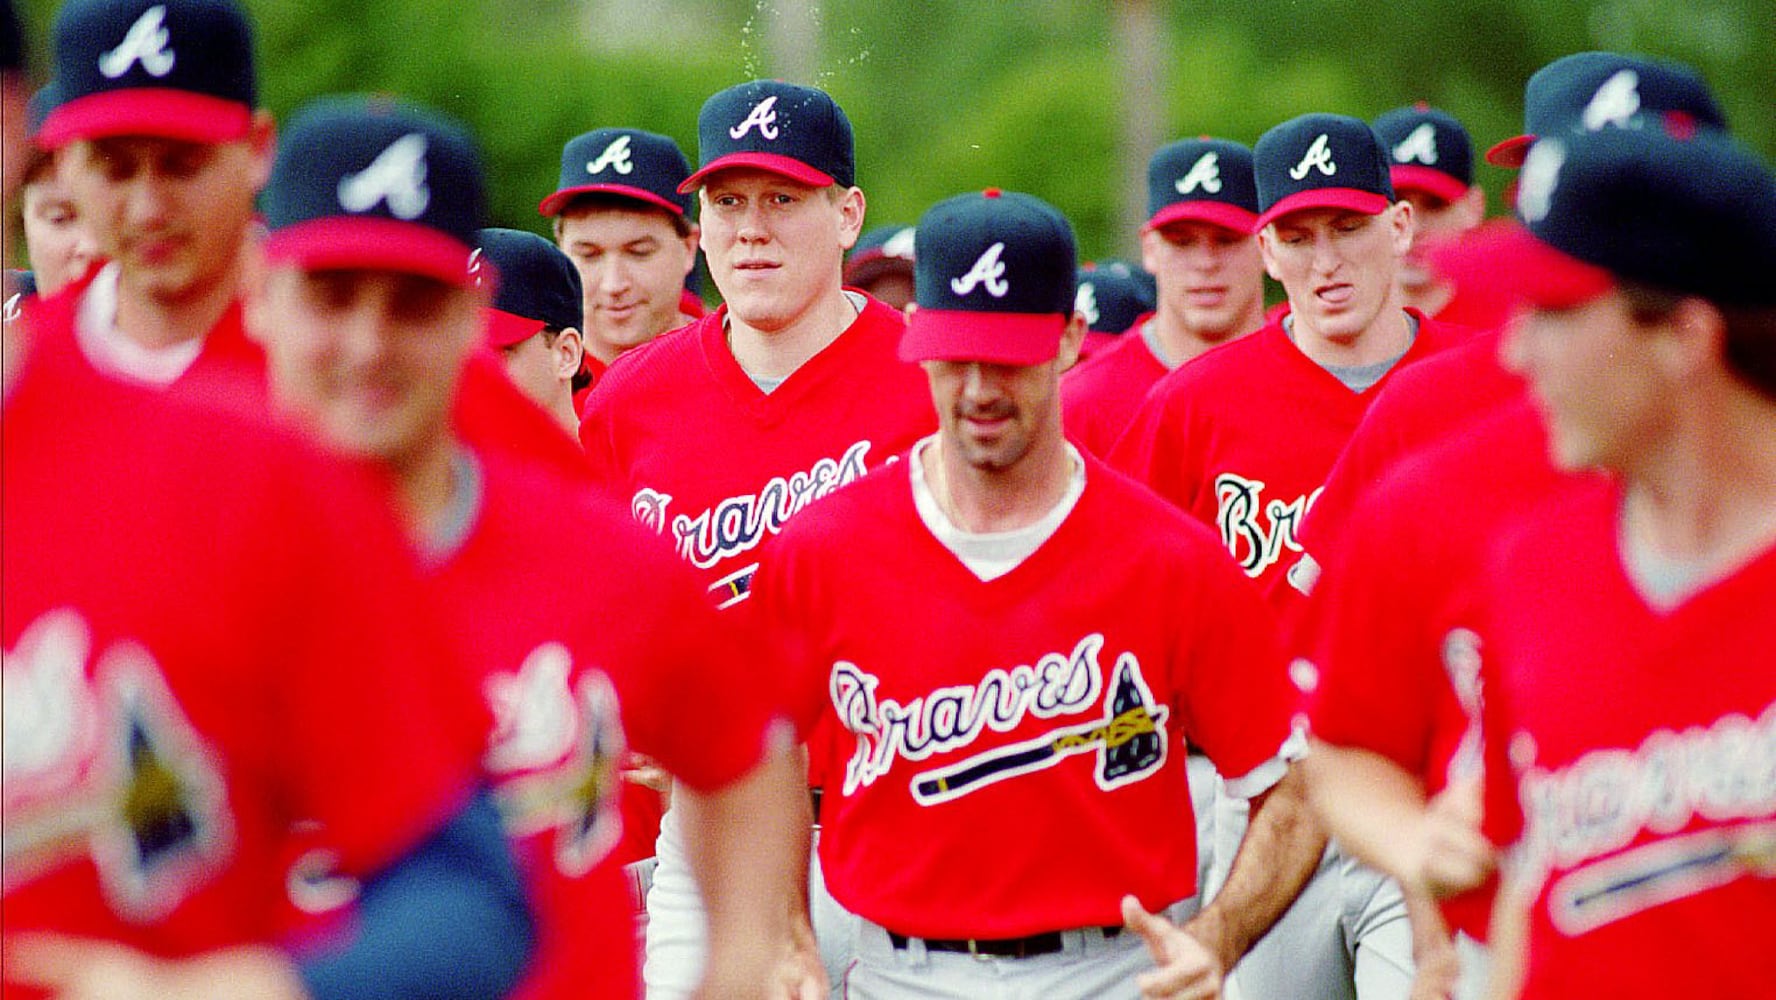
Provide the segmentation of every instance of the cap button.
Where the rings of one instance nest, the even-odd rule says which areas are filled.
[[[1414,102],[1413,107],[1415,111],[1424,112],[1429,110],[1430,106],[1428,102],[1424,100],[1419,100]]]
[[[983,190],[983,196],[987,198],[999,198],[1003,193],[1002,189],[995,187],[991,187]]]
[[[1680,141],[1687,141],[1695,137],[1697,130],[1697,123],[1693,116],[1680,110],[1672,110],[1665,113],[1664,118],[1664,125],[1667,132],[1671,137]]]

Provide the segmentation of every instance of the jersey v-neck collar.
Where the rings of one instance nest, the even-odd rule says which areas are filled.
[[[866,301],[851,322],[836,338],[791,372],[771,392],[766,393],[740,365],[727,341],[726,326],[728,311],[725,304],[707,319],[701,332],[701,347],[710,373],[731,402],[761,426],[775,426],[803,409],[798,403],[848,364],[852,345],[858,341],[865,325],[872,321],[871,304]]]

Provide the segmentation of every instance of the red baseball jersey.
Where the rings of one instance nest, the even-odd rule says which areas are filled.
[[[1539,502],[1565,480],[1547,461],[1545,437],[1539,417],[1526,402],[1508,407],[1475,427],[1403,459],[1363,497],[1344,535],[1348,543],[1329,566],[1310,600],[1312,659],[1319,673],[1308,699],[1314,735],[1328,743],[1378,752],[1421,780],[1431,796],[1457,778],[1480,779],[1480,660],[1486,651],[1477,587],[1486,549],[1503,520]],[[1482,940],[1487,936],[1491,889],[1445,902],[1444,913],[1452,927]]]
[[[749,675],[755,661],[735,622],[711,607],[693,575],[660,540],[637,526],[619,504],[500,455],[481,453],[482,498],[467,538],[427,575],[449,636],[468,660],[495,720],[484,761],[538,912],[539,941],[531,972],[517,996],[527,1000],[639,996],[629,892],[614,851],[621,834],[619,765],[627,745],[653,756],[689,787],[711,791],[749,771],[760,759],[774,708]]]
[[[1303,525],[1301,542],[1322,563],[1329,559],[1334,541],[1352,514],[1358,498],[1403,456],[1492,413],[1499,406],[1523,396],[1524,381],[1498,363],[1500,332],[1493,329],[1402,372],[1381,392],[1338,458],[1326,480],[1325,488]]]
[[[1331,467],[1382,387],[1417,361],[1468,337],[1408,309],[1419,324],[1418,333],[1400,361],[1378,383],[1362,393],[1354,392],[1296,347],[1279,318],[1253,334],[1221,346],[1180,367],[1158,382],[1112,454],[1112,463],[1197,518],[1215,527],[1238,565],[1279,607],[1289,602],[1284,575],[1298,560],[1302,549],[1299,532],[1302,520],[1317,498]]]
[[[265,353],[244,331],[241,303],[237,300],[232,302],[207,334],[196,360],[168,388],[185,398],[251,415],[263,412],[268,400]],[[83,298],[102,269],[94,267],[81,279],[50,297],[36,300],[27,310],[33,339],[44,353],[66,353],[91,367],[77,340],[75,328]]]
[[[7,934],[39,929],[106,939],[168,957],[272,938],[286,921],[285,872],[292,822],[310,816],[330,824],[342,871],[363,875],[395,860],[461,805],[481,747],[460,736],[487,725],[479,701],[435,635],[382,484],[313,453],[282,433],[99,376],[66,355],[34,350],[3,408],[3,493],[4,771],[4,908]],[[6,998],[31,995],[8,984]]]
[[[1142,325],[1153,316],[1148,314],[1137,321],[1134,327],[1092,358],[1066,373],[1061,382],[1064,427],[1069,437],[1084,449],[1099,457],[1105,457],[1134,417],[1150,389],[1167,374],[1168,370],[1154,354],[1141,332]]]
[[[1151,910],[1195,894],[1196,847],[1185,765],[1185,740],[1202,747],[1244,795],[1261,790],[1283,773],[1276,756],[1288,736],[1293,695],[1276,648],[1269,609],[1226,560],[1212,534],[1089,456],[1084,493],[1051,538],[1007,574],[984,583],[932,534],[917,512],[905,462],[881,470],[792,522],[761,568],[757,615],[784,642],[792,687],[787,699],[811,738],[812,769],[826,774],[820,852],[827,887],[844,907],[900,933],[935,938],[1002,938],[1083,926],[1118,924],[1120,895],[1133,891]]]
[[[904,451],[937,424],[921,368],[898,360],[896,352],[905,323],[901,313],[870,298],[859,316],[835,341],[802,365],[771,393],[764,393],[740,367],[725,343],[726,308],[623,355],[604,376],[589,399],[579,434],[599,480],[628,503],[637,521],[671,540],[680,555],[698,569],[721,606],[744,600],[762,545],[800,510]]]
[[[1621,494],[1614,482],[1585,482],[1563,489],[1502,542],[1489,566],[1488,635],[1497,654],[1486,657],[1487,831],[1496,843],[1509,844],[1533,891],[1525,998],[1667,997],[1675,983],[1697,997],[1765,997],[1776,980],[1776,951],[1757,943],[1776,939],[1776,673],[1776,633],[1766,616],[1776,594],[1776,549],[1765,549],[1741,567],[1670,607],[1650,605],[1626,574],[1619,541]]]

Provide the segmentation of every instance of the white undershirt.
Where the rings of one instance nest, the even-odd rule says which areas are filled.
[[[162,387],[169,386],[190,368],[202,351],[205,338],[200,337],[159,348],[145,347],[132,340],[116,327],[120,266],[114,262],[101,269],[89,285],[80,303],[75,328],[76,340],[89,362],[102,372]]]
[[[937,436],[931,435],[916,443],[911,452],[909,473],[914,503],[921,519],[936,539],[948,549],[983,582],[997,579],[1014,569],[1051,538],[1075,507],[1084,490],[1085,480],[1083,461],[1077,449],[1070,442],[1065,445],[1072,471],[1066,491],[1051,510],[1032,524],[1008,531],[983,533],[969,532],[955,525],[942,510],[924,475],[922,464],[922,454]]]

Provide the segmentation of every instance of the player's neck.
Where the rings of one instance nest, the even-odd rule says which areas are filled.
[[[0,324],[0,397],[9,395],[23,369],[28,342],[23,333],[23,319],[12,322]]]
[[[1728,567],[1776,543],[1776,403],[1743,386],[1728,386],[1716,392],[1684,393],[1671,428],[1656,446],[1639,448],[1633,468],[1625,470],[1624,529],[1652,550],[1668,556]]]
[[[396,481],[401,517],[410,537],[423,549],[440,534],[444,522],[454,507],[453,501],[457,499],[457,486],[454,459],[461,447],[451,432],[443,431],[389,462]]]
[[[1404,311],[1397,288],[1390,288],[1387,298],[1367,325],[1355,333],[1332,336],[1322,334],[1300,310],[1291,310],[1290,332],[1297,347],[1312,360],[1323,367],[1353,367],[1379,364],[1400,357],[1411,346],[1414,335],[1413,321]]]
[[[1175,368],[1215,347],[1258,329],[1263,325],[1262,297],[1255,297],[1250,307],[1226,330],[1207,331],[1191,327],[1183,316],[1162,308],[1153,317],[1154,330],[1165,355],[1161,360]]]
[[[984,470],[967,463],[954,448],[946,448],[941,432],[920,455],[926,480],[941,509],[959,529],[977,534],[1011,531],[1029,526],[1051,512],[1065,496],[1073,471],[1073,461],[1059,432],[1041,434],[1022,458],[1007,469]]]
[[[161,349],[206,337],[239,294],[241,271],[237,258],[229,266],[221,278],[175,298],[156,296],[140,286],[126,270],[119,275],[116,326],[124,336],[144,348]]]
[[[573,408],[573,391],[571,383],[564,382],[559,385],[552,403],[547,409],[556,422],[565,428],[571,437],[577,438],[578,430],[578,417]]]
[[[751,376],[767,378],[785,378],[838,338],[861,313],[836,283],[811,308],[782,326],[766,330],[748,324],[730,311],[727,315],[727,338],[729,347],[741,369]]]

